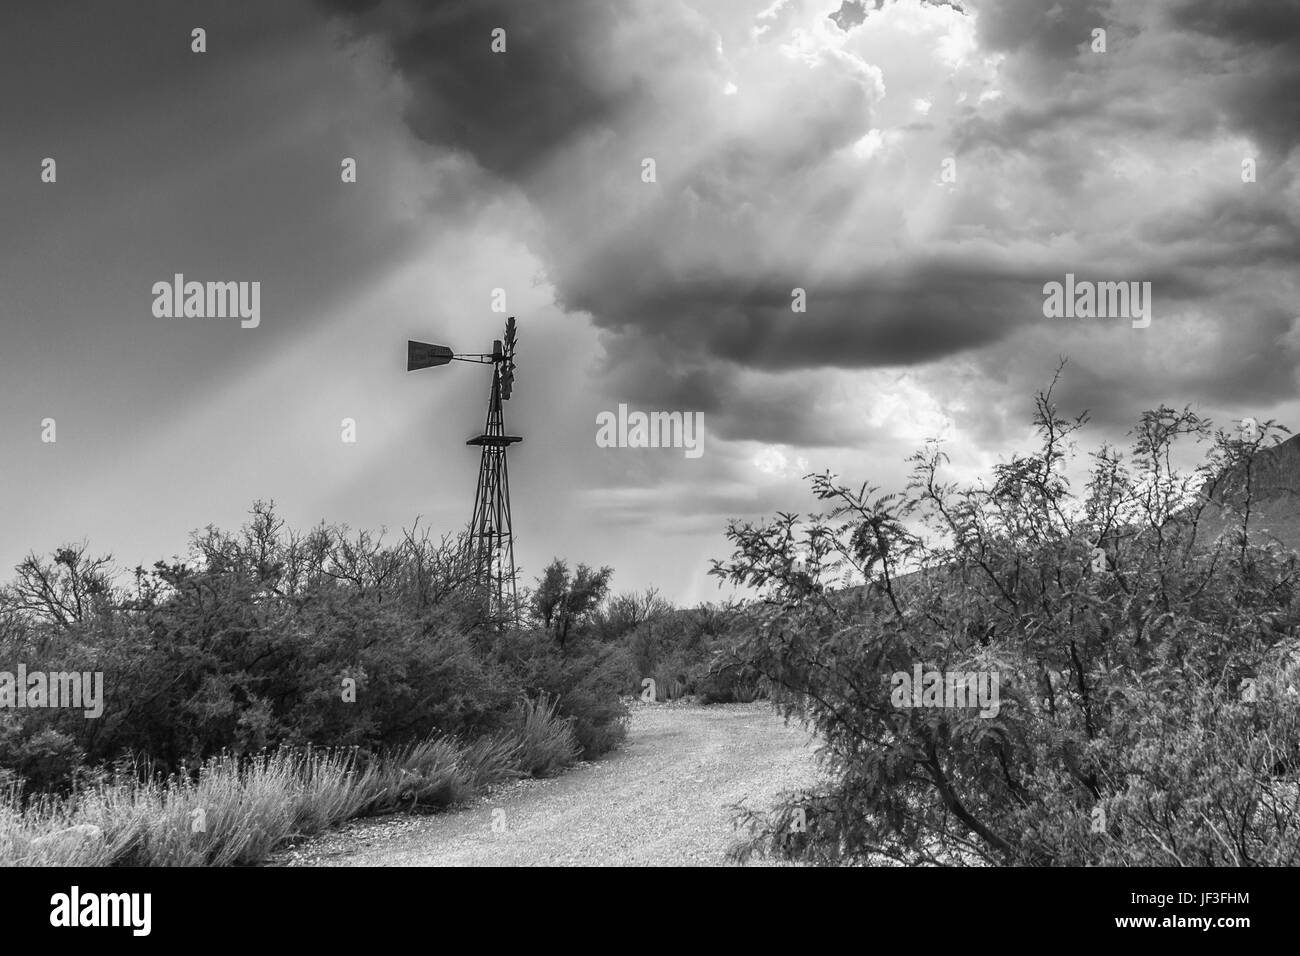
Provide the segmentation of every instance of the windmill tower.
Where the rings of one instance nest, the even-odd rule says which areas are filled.
[[[502,403],[511,397],[515,365],[516,326],[514,316],[506,321],[504,340],[494,340],[492,353],[455,353],[447,347],[408,340],[408,371],[447,364],[453,360],[492,365],[493,373],[485,426],[482,434],[468,440],[465,444],[482,447],[480,465],[466,554],[476,583],[487,588],[491,617],[498,622],[516,621],[518,616],[512,527],[506,452],[509,446],[522,441],[522,437],[505,434]]]

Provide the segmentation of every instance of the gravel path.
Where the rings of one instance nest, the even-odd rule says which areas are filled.
[[[811,737],[795,725],[785,726],[764,702],[742,705],[634,704],[628,741],[617,754],[580,766],[554,779],[519,781],[463,810],[431,816],[358,821],[279,853],[271,865],[360,866],[724,865],[726,849],[737,839],[728,806],[743,800],[750,807],[769,809],[780,792],[811,784],[816,778]]]

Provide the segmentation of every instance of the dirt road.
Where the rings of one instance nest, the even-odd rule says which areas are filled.
[[[727,848],[737,839],[728,806],[743,800],[750,806],[769,808],[780,792],[808,785],[816,779],[810,735],[795,726],[784,726],[765,703],[745,705],[635,705],[628,741],[618,754],[579,767],[555,779],[519,782],[464,810],[432,816],[360,821],[279,854],[272,865],[394,866],[663,865],[723,865]]]

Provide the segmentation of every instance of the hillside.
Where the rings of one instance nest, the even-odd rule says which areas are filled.
[[[1275,542],[1290,550],[1300,550],[1300,434],[1272,447],[1261,449],[1252,460],[1249,477],[1252,490],[1249,525],[1252,538]],[[1247,476],[1242,468],[1223,475],[1210,495],[1210,502],[1202,518],[1202,532],[1212,538],[1230,523],[1224,505],[1231,505],[1240,510],[1246,503],[1244,492]]]

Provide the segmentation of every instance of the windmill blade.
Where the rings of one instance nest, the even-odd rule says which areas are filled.
[[[508,358],[504,363],[502,367],[501,378],[501,396],[503,400],[509,400],[511,396],[513,386],[515,366],[512,358]]]
[[[449,347],[408,340],[408,371],[448,364],[455,355]]]
[[[516,366],[514,360],[513,343],[511,343],[505,357],[505,360],[502,367],[501,382],[502,389],[501,394],[503,400],[509,400],[511,396],[513,388],[514,376]]]
[[[515,368],[515,355],[517,332],[515,317],[511,316],[506,321],[504,363],[502,374],[502,400],[508,400],[512,393]]]

